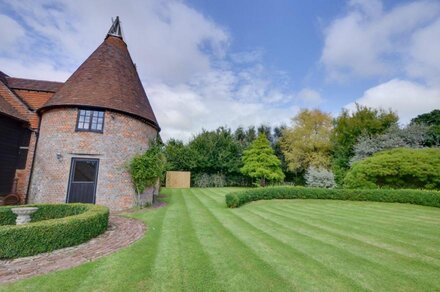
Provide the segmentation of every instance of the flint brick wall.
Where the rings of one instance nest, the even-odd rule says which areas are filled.
[[[147,150],[149,140],[155,138],[158,133],[155,129],[143,122],[130,116],[110,111],[105,112],[104,133],[86,132],[75,132],[78,110],[77,108],[63,108],[49,110],[43,114],[41,123],[40,132],[29,196],[29,203],[61,203],[66,201],[72,157],[85,158],[99,158],[99,166],[96,195],[96,204],[106,205],[112,210],[120,210],[129,208],[133,206],[135,192],[126,165],[133,156]],[[61,158],[57,159],[57,153],[61,154]]]

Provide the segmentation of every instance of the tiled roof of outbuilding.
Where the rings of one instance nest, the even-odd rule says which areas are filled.
[[[17,111],[8,101],[9,97],[6,95],[8,95],[12,94],[3,82],[0,79],[0,114],[3,114],[16,119],[27,122],[27,118],[22,114]]]
[[[157,129],[160,129],[139,77],[135,66],[131,58],[126,45],[122,38],[112,35],[108,35],[104,41],[73,74],[45,105],[39,110],[43,110],[54,107],[71,106],[86,106],[109,109],[130,114],[145,120]]]
[[[38,91],[55,92],[59,90],[63,84],[62,82],[47,81],[39,80],[27,79],[11,77],[6,77],[7,84],[9,88],[14,89],[21,89],[25,90]]]

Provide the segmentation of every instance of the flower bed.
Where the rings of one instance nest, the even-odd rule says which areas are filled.
[[[402,190],[380,189],[373,189],[369,190],[365,189],[331,189],[315,188],[293,187],[268,187],[266,188],[259,188],[229,193],[225,196],[226,203],[229,208],[235,208],[252,201],[276,199],[324,199],[341,200],[364,201],[407,203],[427,206],[440,207],[440,192],[436,191],[412,190],[406,189]]]
[[[89,240],[104,232],[107,228],[109,212],[108,208],[103,206],[87,204],[37,204],[32,206],[40,208],[32,216],[32,223],[21,225],[15,225],[15,216],[11,210],[12,206],[0,207],[0,259],[13,258],[33,255],[79,244]]]

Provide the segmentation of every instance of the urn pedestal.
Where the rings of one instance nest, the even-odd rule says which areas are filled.
[[[16,225],[19,225],[29,223],[31,220],[31,215],[39,209],[36,207],[25,207],[19,208],[21,207],[17,208],[12,208],[11,210],[13,213],[17,215],[16,221]]]

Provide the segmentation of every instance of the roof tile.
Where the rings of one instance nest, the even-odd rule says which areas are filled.
[[[59,90],[63,84],[62,82],[46,81],[20,78],[10,77],[6,77],[8,87],[12,89],[21,89],[25,90],[38,91],[55,92]]]
[[[86,106],[110,109],[127,113],[146,120],[159,130],[160,129],[137,72],[124,41],[120,38],[112,36],[107,36],[105,40],[73,74],[45,105],[39,110],[62,106]]]
[[[24,121],[28,121],[28,120],[25,113],[20,113],[16,107],[21,105],[17,102],[13,102],[15,97],[11,96],[13,94],[7,87],[4,83],[0,81],[0,113],[7,115],[16,119]],[[25,111],[25,109],[22,110]]]

